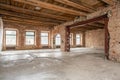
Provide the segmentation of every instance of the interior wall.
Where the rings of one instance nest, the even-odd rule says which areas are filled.
[[[85,34],[85,46],[91,48],[104,48],[104,44],[105,38],[104,29],[96,29],[98,30],[94,30],[86,31]]]
[[[3,34],[3,21],[1,16],[0,19],[0,52],[2,50],[2,46]]]
[[[17,46],[16,44],[15,49],[20,49],[18,50],[25,49],[39,49],[43,47],[40,43],[40,35],[41,31],[49,31],[49,35],[50,33],[49,38],[51,38],[51,32],[52,28],[50,27],[37,26],[27,25],[15,23],[5,22],[3,22],[4,30],[4,35],[3,46],[3,50],[6,50],[5,39],[5,31],[6,29],[11,30],[9,29],[13,30],[11,29],[16,30],[17,30]],[[25,45],[25,32],[27,31],[31,31],[31,30],[35,32],[35,45]],[[51,41],[49,41],[48,48],[51,48]]]

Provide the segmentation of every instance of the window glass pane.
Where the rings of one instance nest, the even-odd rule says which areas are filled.
[[[81,43],[80,38],[80,34],[76,34],[76,45],[80,45],[80,41]]]
[[[26,32],[26,35],[33,35],[34,37],[34,32]]]
[[[49,33],[47,32],[42,32],[41,35],[41,44],[44,45],[48,45],[49,39],[48,40],[49,35],[48,37]]]
[[[34,42],[35,38],[35,33],[33,32],[26,32],[26,45],[34,45],[35,44],[35,40]]]
[[[48,44],[48,37],[41,37],[41,44],[46,45]]]
[[[16,31],[8,31],[7,29],[6,34],[6,45],[16,45]]]
[[[48,33],[41,33],[41,36],[45,36],[48,37]]]
[[[55,40],[55,45],[61,45],[61,39],[60,34],[57,34]]]

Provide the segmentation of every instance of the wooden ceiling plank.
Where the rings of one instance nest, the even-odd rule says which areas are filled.
[[[35,21],[37,20],[32,20],[21,18],[14,17],[8,16],[4,16],[3,19],[4,19],[8,20],[6,19],[11,20],[15,20],[27,22],[39,24],[43,24],[52,25],[59,25],[56,23],[45,22]]]
[[[16,1],[23,3],[28,4],[35,6],[43,7],[44,8],[49,9],[60,12],[73,15],[82,16],[86,16],[88,14],[81,12],[70,9],[62,7],[55,5],[49,3],[36,0],[27,0],[29,1],[21,0],[13,0]]]
[[[3,8],[1,7],[8,9],[12,11],[19,12],[21,12],[25,14],[37,14],[39,16],[40,15],[44,15],[44,16],[56,19],[61,20],[72,20],[72,18],[60,16],[49,14],[36,11],[34,11],[30,10],[17,7],[5,4],[0,3],[0,7]]]
[[[76,8],[84,11],[90,12],[94,12],[95,10],[88,8],[78,4],[68,0],[56,0],[54,1],[59,2],[63,4],[67,4],[68,5]]]
[[[38,20],[36,21],[47,22],[56,23],[60,24],[58,23],[63,23],[63,21],[51,20],[52,19],[41,18],[34,16],[27,15],[23,14],[25,15],[22,14],[22,15],[18,13],[5,10],[0,9],[0,14],[10,16],[17,17],[24,18],[32,20]]]

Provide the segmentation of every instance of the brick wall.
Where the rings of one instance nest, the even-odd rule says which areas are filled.
[[[52,28],[50,27],[44,27],[46,26],[42,27],[44,26],[39,26],[25,25],[15,23],[5,22],[3,23],[4,27],[4,37],[3,44],[4,42],[3,46],[3,50],[7,49],[6,48],[5,43],[5,30],[8,29],[17,30],[17,42],[16,49],[38,49],[42,48],[42,45],[40,45],[40,32],[43,31],[49,31],[51,35],[51,33],[52,32]],[[35,31],[35,40],[36,44],[31,46],[25,45],[25,32],[29,30],[31,30]],[[48,47],[51,48],[51,41],[49,41],[49,43]],[[51,39],[51,36],[50,34],[49,36]]]
[[[103,9],[100,10],[96,12],[89,15],[88,16],[87,18],[92,18],[96,16],[98,16],[102,14],[104,14],[108,12],[109,21],[108,24],[108,28],[110,36],[109,51],[109,57],[112,61],[113,60],[120,62],[120,36],[119,38],[120,32],[120,1],[118,0],[113,6]]]
[[[110,56],[109,56],[111,60],[115,60],[119,62],[120,62],[120,2],[119,2],[114,6],[113,6],[111,11],[112,13],[112,14],[109,18],[109,23],[108,24],[110,36],[110,49],[109,50]]]
[[[86,31],[85,34],[85,44],[86,42],[85,46],[87,47],[94,48],[104,48],[104,39],[105,41],[104,29],[97,29],[99,30],[94,30]]]

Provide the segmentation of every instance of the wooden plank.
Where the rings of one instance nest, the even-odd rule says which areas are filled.
[[[38,24],[49,25],[54,26],[58,24],[46,22],[42,22],[33,20],[26,19],[13,17],[7,16],[3,16],[3,19],[8,20],[12,20],[16,21],[27,22],[25,23],[29,22],[28,23]]]
[[[29,15],[17,13],[16,12],[4,10],[0,9],[0,14],[10,16],[21,18],[33,20],[36,20],[42,22],[47,22],[56,23],[54,24],[58,23],[59,24],[65,22],[63,21],[62,21],[50,19],[43,18]]]
[[[43,7],[44,8],[49,9],[60,12],[73,15],[86,16],[88,14],[81,12],[70,9],[62,7],[52,4],[40,1],[36,0],[27,0],[29,1],[21,0],[13,0],[15,1],[23,3],[28,4],[35,6]]]
[[[54,19],[63,20],[72,20],[72,18],[68,17],[66,17],[55,15],[44,13],[36,11],[32,11],[32,10],[25,9],[18,7],[17,7],[10,5],[0,3],[0,8],[5,8],[11,11],[20,12],[20,13],[29,14],[37,15],[40,16],[38,15],[49,17]]]
[[[58,2],[71,6],[84,11],[90,12],[94,12],[96,10],[91,9],[86,7],[73,2],[68,0],[56,0],[54,1]]]

